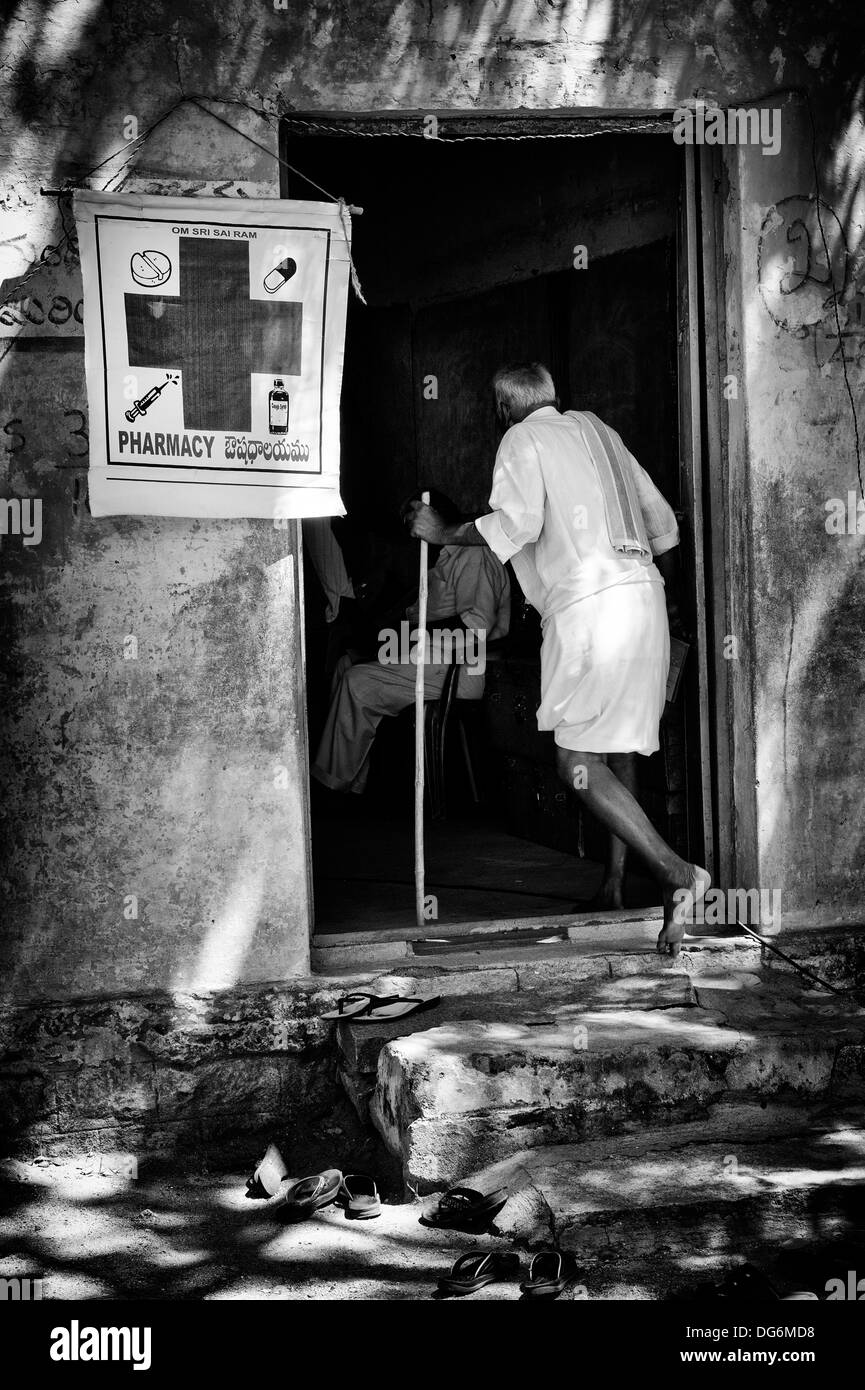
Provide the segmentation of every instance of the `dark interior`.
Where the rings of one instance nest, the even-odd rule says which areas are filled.
[[[468,515],[485,510],[498,436],[489,385],[494,368],[510,360],[541,359],[554,373],[562,408],[590,408],[615,427],[681,516],[684,609],[687,622],[692,559],[679,485],[676,266],[679,153],[669,140],[648,136],[597,136],[590,139],[432,140],[402,135],[309,135],[289,127],[284,145],[287,160],[327,189],[364,208],[353,224],[353,253],[367,305],[350,294],[342,402],[342,491],[348,517],[332,523],[354,579],[370,577],[392,598],[417,588],[418,548],[399,523],[398,505],[419,486],[439,487]],[[427,890],[438,895],[439,923],[544,916],[588,905],[601,879],[605,838],[554,776],[552,736],[537,733],[540,623],[513,580],[511,634],[488,668],[483,704],[450,721],[445,761],[446,817],[427,821]],[[366,795],[329,798],[326,812],[312,796],[317,933],[360,927],[412,925],[414,909],[412,869],[413,713],[382,722]],[[699,841],[699,758],[694,756],[695,672],[687,668],[683,691],[664,715],[660,753],[641,761],[641,800],[661,832],[682,854]],[[309,730],[314,751],[327,706],[326,659],[335,632],[324,622],[324,600],[310,565],[305,570]],[[625,907],[657,902],[657,889],[633,863],[626,884]],[[289,173],[285,192],[291,197],[321,197],[305,180]],[[587,247],[588,268],[573,265],[578,246]]]

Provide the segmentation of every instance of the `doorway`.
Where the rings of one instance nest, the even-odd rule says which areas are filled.
[[[331,525],[370,621],[417,586],[417,550],[399,521],[399,504],[421,485],[437,487],[469,516],[485,510],[498,438],[488,389],[492,372],[505,361],[539,359],[551,367],[563,408],[591,409],[616,428],[678,513],[682,538],[682,609],[687,636],[699,630],[691,488],[682,479],[680,364],[682,152],[666,134],[599,134],[585,140],[549,136],[426,138],[371,121],[341,132],[293,118],[283,128],[283,153],[287,162],[364,210],[353,223],[353,253],[367,305],[350,296],[342,397],[342,493],[349,516]],[[513,577],[510,633],[486,671],[483,699],[464,729],[452,725],[445,751],[445,816],[426,823],[427,890],[437,901],[431,929],[500,918],[515,923],[589,909],[602,877],[606,838],[555,777],[552,736],[537,733],[540,625]],[[411,709],[379,727],[364,796],[311,793],[316,936],[415,927],[412,866],[413,718]],[[690,652],[676,700],[666,706],[659,753],[641,761],[640,798],[654,824],[684,857],[702,859],[706,839],[705,750],[701,745],[700,665]],[[310,746],[314,754],[327,709],[335,655],[350,639],[326,619],[326,601],[315,572],[305,564],[306,687]],[[625,908],[654,905],[658,888],[632,862],[625,889]],[[283,192],[290,197],[320,197],[301,176],[289,173]]]

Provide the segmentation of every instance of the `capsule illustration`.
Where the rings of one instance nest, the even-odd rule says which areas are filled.
[[[276,292],[295,274],[297,267],[294,258],[288,257],[276,266],[268,273],[263,282],[265,290],[271,294]]]

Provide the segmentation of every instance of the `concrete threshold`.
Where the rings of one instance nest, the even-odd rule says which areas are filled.
[[[466,936],[525,931],[560,931],[567,928],[582,931],[591,926],[605,926],[658,920],[663,908],[659,905],[635,909],[600,912],[572,913],[531,917],[486,919],[469,922],[446,924],[431,922],[421,927],[414,925],[398,928],[318,934],[313,936],[312,946],[317,949],[329,949],[342,946],[457,938]]]
[[[545,964],[580,973],[604,970],[604,962],[617,958],[627,974],[662,968],[698,969],[701,956],[727,957],[726,969],[739,959],[744,970],[772,954],[768,946],[775,944],[792,956],[806,959],[825,950],[830,953],[865,930],[859,925],[797,922],[763,938],[765,945],[736,928],[722,932],[708,926],[694,927],[686,934],[681,955],[675,960],[657,955],[655,947],[661,924],[661,907],[617,912],[518,919],[495,919],[403,932],[386,931],[337,934],[313,938],[312,967],[318,977],[365,973],[445,977],[454,972],[486,972]],[[513,941],[484,942],[490,935],[515,936]],[[516,939],[517,932],[537,932],[537,939]],[[441,954],[434,951],[436,941],[442,944]],[[612,964],[607,973],[619,973]]]

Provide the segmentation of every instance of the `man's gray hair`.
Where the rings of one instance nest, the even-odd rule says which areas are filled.
[[[514,419],[522,419],[529,411],[546,404],[555,404],[556,394],[553,378],[545,365],[539,362],[516,363],[498,369],[493,378],[493,389],[497,408],[507,407]]]

